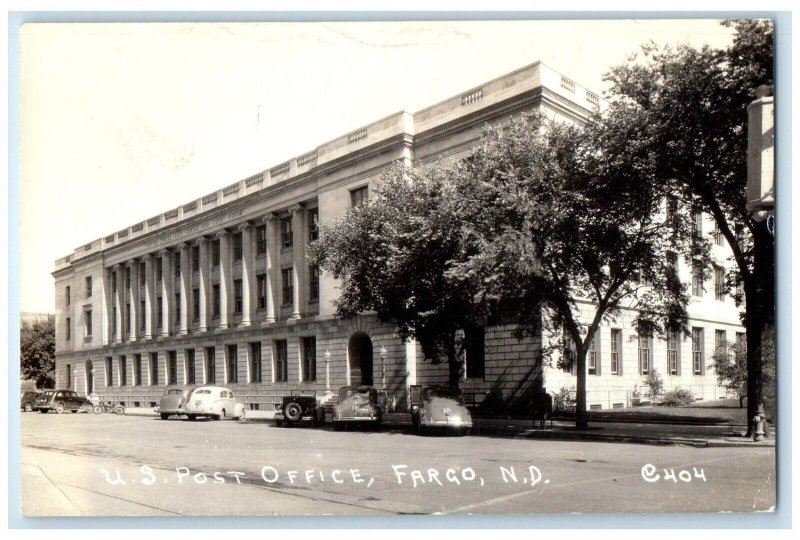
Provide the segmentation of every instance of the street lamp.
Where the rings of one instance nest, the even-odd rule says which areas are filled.
[[[386,376],[385,363],[388,352],[386,348],[382,345],[379,352],[381,361],[382,375],[381,385],[384,390],[386,386]]]
[[[330,351],[326,349],[324,354],[324,358],[326,369],[326,387],[325,392],[329,395],[331,394],[330,381],[330,365],[331,355]]]

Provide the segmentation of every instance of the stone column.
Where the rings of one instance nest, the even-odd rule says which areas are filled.
[[[306,209],[301,205],[296,205],[291,208],[293,237],[293,249],[292,253],[293,265],[293,308],[291,318],[294,319],[301,318],[307,311],[307,271],[306,254],[307,238],[308,234],[305,227],[306,217]]]
[[[113,294],[111,286],[111,274],[114,270],[107,268],[103,268],[103,311],[101,321],[103,331],[102,340],[104,345],[110,345],[113,341],[112,327],[113,307]]]
[[[129,296],[131,327],[129,336],[129,340],[133,342],[139,340],[139,317],[141,317],[139,306],[139,262],[136,258],[128,262],[131,286]]]
[[[150,253],[144,256],[145,266],[145,332],[144,339],[151,339],[155,336],[156,320],[155,306],[156,300],[154,277],[154,258]]]
[[[125,267],[122,263],[115,266],[116,280],[116,303],[117,307],[116,312],[116,326],[117,332],[114,341],[116,343],[121,343],[125,334],[124,330],[124,308],[125,302],[124,287],[125,289],[124,274]]]
[[[254,249],[253,250],[254,234],[254,227],[249,223],[244,223],[239,226],[242,233],[242,309],[243,314],[240,326],[250,326],[255,318],[255,309],[254,293],[256,287]]]
[[[180,245],[180,258],[179,262],[180,266],[180,280],[179,284],[180,290],[180,308],[179,335],[185,335],[189,333],[190,323],[191,317],[190,313],[191,299],[191,278],[190,257],[191,243],[185,242]]]
[[[266,323],[272,323],[276,321],[279,314],[278,302],[279,294],[280,270],[279,251],[280,239],[279,220],[275,215],[271,214],[264,218],[267,227],[266,232],[267,242],[266,265],[266,292],[267,298]]]
[[[211,285],[211,271],[209,262],[208,241],[205,237],[200,237],[195,241],[199,248],[200,267],[199,270],[199,288],[200,318],[198,330],[203,333],[209,329],[211,317],[210,312],[209,292]]]
[[[163,308],[162,321],[162,329],[161,336],[167,336],[171,335],[174,324],[174,289],[173,284],[174,280],[173,253],[169,249],[165,249],[158,252],[161,256],[162,266],[162,304]]]
[[[230,235],[227,230],[223,230],[217,233],[220,243],[220,316],[219,329],[225,329],[231,327],[231,317],[232,311],[230,303],[233,297],[232,282],[232,271],[230,247]]]

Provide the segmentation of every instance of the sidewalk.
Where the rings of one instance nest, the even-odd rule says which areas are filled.
[[[475,436],[561,440],[575,440],[663,445],[680,445],[702,447],[775,447],[775,433],[770,425],[770,436],[758,442],[745,438],[746,426],[735,424],[692,424],[591,421],[588,430],[575,430],[574,421],[555,420],[547,422],[542,430],[530,420],[497,418],[474,418],[470,435]],[[383,429],[411,430],[411,421],[409,413],[386,413],[383,417]],[[247,411],[246,422],[272,423],[274,413],[265,411]],[[139,416],[157,416],[152,408],[126,408],[126,415]]]

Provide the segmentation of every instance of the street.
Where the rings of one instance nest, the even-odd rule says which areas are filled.
[[[113,415],[21,413],[23,513],[28,516],[57,515],[323,515],[617,513],[703,512],[768,510],[775,505],[775,448],[705,448],[475,436],[459,437],[418,436],[401,429],[336,432],[330,428],[279,428],[263,422],[161,420],[157,418]]]

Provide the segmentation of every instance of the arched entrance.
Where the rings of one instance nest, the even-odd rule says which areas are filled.
[[[350,379],[352,385],[373,385],[373,349],[371,340],[367,334],[362,332],[357,332],[352,335],[349,341],[348,348],[348,352],[350,368]]]
[[[86,388],[86,394],[92,394],[94,389],[93,372],[93,365],[91,360],[87,360],[85,364]]]

